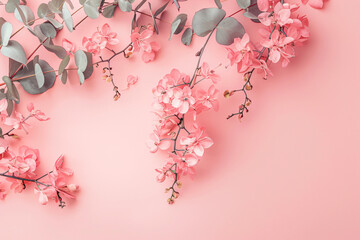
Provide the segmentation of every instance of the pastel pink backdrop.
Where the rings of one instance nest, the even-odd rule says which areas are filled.
[[[77,77],[73,74],[67,86],[57,82],[53,89],[40,96],[30,96],[22,92],[22,103],[19,108],[24,110],[26,103],[32,102],[51,117],[51,121],[44,123],[34,122],[29,135],[24,135],[22,143],[41,150],[42,170],[47,170],[61,153],[65,153],[67,164],[75,170],[74,181],[81,185],[81,190],[76,201],[69,202],[66,208],[60,209],[53,202],[48,206],[40,206],[30,188],[23,194],[10,194],[6,200],[0,203],[0,235],[2,239],[122,239],[126,240],[153,239],[176,239],[317,240],[360,240],[360,155],[359,151],[360,135],[360,79],[358,62],[360,35],[358,30],[360,1],[347,2],[331,0],[322,11],[304,7],[311,24],[312,38],[308,45],[297,50],[297,56],[287,69],[274,68],[275,77],[265,81],[260,79],[254,80],[254,89],[250,94],[253,103],[241,124],[235,119],[228,121],[224,118],[238,107],[235,99],[221,99],[221,110],[217,113],[205,113],[201,119],[215,143],[198,166],[194,180],[184,179],[180,198],[174,206],[167,205],[164,189],[167,185],[155,183],[155,168],[163,165],[164,155],[150,154],[144,144],[152,127],[151,89],[161,77],[175,67],[192,74],[196,59],[194,55],[205,40],[197,37],[191,47],[181,46],[179,36],[168,42],[169,24],[163,23],[159,39],[162,48],[155,62],[145,65],[138,56],[128,61],[121,59],[116,62],[116,83],[125,85],[125,77],[129,74],[138,74],[140,82],[117,102],[112,101],[112,87],[102,80],[100,68],[83,86],[79,86]],[[114,20],[89,20],[69,37],[80,47],[82,36],[90,34],[107,21],[120,36],[121,42],[118,49],[129,42],[129,15],[117,14]],[[213,66],[225,61],[226,51],[213,41],[203,58]],[[242,82],[234,69],[218,68],[224,80],[219,87],[223,90],[238,86]],[[215,6],[212,0],[190,1],[182,4],[182,10],[190,14],[203,7]],[[24,31],[16,37],[23,42],[25,37],[28,53],[39,43],[28,32]],[[229,0],[223,3],[228,12],[233,12],[236,5],[235,0]],[[3,75],[7,70],[5,58],[1,57],[0,71]],[[249,32],[256,33],[251,22],[244,20]],[[0,14],[12,21],[16,21],[1,8]],[[170,20],[177,14],[174,7],[166,19]],[[47,59],[56,59],[50,53]],[[62,34],[69,36],[65,29]],[[80,20],[80,13],[75,19]]]

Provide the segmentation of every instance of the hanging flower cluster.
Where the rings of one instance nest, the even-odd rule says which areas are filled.
[[[171,195],[168,200],[169,204],[174,203],[174,199],[178,198],[179,192],[175,187],[181,188],[179,180],[182,176],[195,174],[195,167],[203,156],[205,150],[213,145],[213,140],[207,136],[204,128],[199,126],[197,119],[197,115],[205,111],[218,109],[218,99],[219,91],[214,85],[221,79],[210,69],[208,64],[204,63],[192,80],[189,75],[182,73],[178,70],[174,69],[160,80],[157,86],[152,90],[155,98],[154,107],[157,117],[157,122],[148,142],[149,149],[153,154],[159,150],[168,152],[169,156],[163,168],[155,169],[158,172],[157,181],[162,183],[167,178],[172,179],[173,183],[166,191],[171,191]],[[197,85],[204,80],[209,80],[210,84]]]
[[[16,153],[10,146],[10,142],[4,138],[9,136],[18,140],[18,135],[14,135],[13,131],[23,129],[26,133],[28,125],[27,119],[34,118],[40,121],[46,121],[50,119],[41,111],[34,108],[33,104],[29,104],[27,107],[29,114],[26,118],[20,113],[15,111],[14,116],[8,116],[6,111],[8,107],[7,99],[2,99],[0,102],[0,120],[2,124],[10,127],[10,130],[1,134],[0,143],[0,199],[4,199],[10,190],[12,190],[17,193],[21,193],[29,184],[33,184],[35,193],[39,194],[39,202],[44,205],[47,204],[49,199],[52,199],[59,203],[59,206],[64,207],[65,203],[62,197],[75,198],[74,194],[78,189],[77,185],[69,183],[69,177],[73,174],[72,170],[63,167],[63,157],[61,156],[56,162],[53,170],[43,175],[38,175],[38,167],[40,163],[39,156],[39,150],[31,148],[27,146],[21,146]]]
[[[287,67],[291,59],[295,57],[295,47],[303,45],[310,37],[309,24],[307,17],[299,15],[296,11],[301,7],[297,4],[285,3],[278,1],[267,1],[270,3],[259,5],[259,8],[269,11],[258,14],[258,19],[264,27],[259,29],[259,33],[262,38],[258,45],[262,48],[260,50],[254,47],[251,43],[249,35],[245,34],[242,38],[238,38],[234,40],[234,44],[227,48],[229,61],[231,65],[236,65],[239,73],[243,74],[243,78],[245,82],[242,88],[230,91],[226,90],[223,96],[228,97],[233,95],[237,92],[242,92],[246,95],[244,101],[239,107],[237,112],[228,116],[228,118],[236,116],[240,119],[244,116],[244,112],[248,110],[248,106],[252,103],[246,92],[252,89],[251,78],[255,70],[262,75],[263,79],[267,79],[268,75],[272,75],[268,65],[271,63],[281,63],[282,67]]]

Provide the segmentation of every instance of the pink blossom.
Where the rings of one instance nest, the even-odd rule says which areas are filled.
[[[311,7],[319,9],[323,8],[324,0],[302,0],[303,5],[304,4],[307,4],[308,3]]]
[[[176,89],[176,91],[174,93],[174,98],[172,101],[172,105],[173,107],[178,109],[181,114],[183,114],[187,113],[192,105],[196,102],[194,97],[192,96],[192,92],[190,88],[191,87],[186,86],[182,89]]]
[[[208,63],[204,62],[201,67],[200,75],[204,78],[207,79],[211,79],[214,84],[218,83],[220,80],[220,76],[216,74],[214,70],[211,70]]]
[[[133,85],[134,85],[138,82],[138,78],[137,76],[129,75],[127,78],[127,88],[129,88]]]
[[[102,41],[106,41],[107,44],[112,45],[117,45],[119,43],[119,39],[115,38],[117,37],[117,33],[113,32],[111,32],[111,28],[110,28],[109,24],[105,23],[100,30],[98,28],[98,32],[102,39]]]
[[[131,41],[133,44],[133,51],[136,52],[142,52],[142,60],[146,63],[153,61],[156,55],[156,52],[160,50],[160,45],[156,42],[150,40],[150,39],[153,35],[154,31],[152,27],[153,26],[148,26],[148,28],[140,32],[138,28],[134,29],[131,35]]]
[[[264,41],[262,43],[263,46],[270,49],[269,58],[269,60],[273,62],[274,63],[276,63],[280,61],[281,57],[283,57],[283,66],[286,66],[289,61],[289,57],[290,58],[294,56],[293,52],[293,48],[288,45],[295,40],[291,37],[287,37],[282,35],[281,36],[279,31],[275,30],[272,35],[271,38]]]
[[[208,91],[202,90],[204,89],[199,89],[197,92],[196,110],[199,111],[211,109],[213,109],[218,112],[219,104],[217,99],[219,94],[219,90],[214,86],[216,85],[211,85],[208,90]]]
[[[161,134],[162,129],[160,128],[156,128],[150,136],[150,138],[147,142],[147,144],[150,150],[150,152],[154,153],[155,152],[159,149],[164,150],[168,149],[171,145],[171,143],[170,139],[167,138]]]
[[[73,55],[75,53],[76,49],[76,45],[70,41],[65,38],[62,41],[62,45],[66,51],[68,55]]]
[[[63,155],[59,155],[61,156],[56,160],[55,164],[55,168],[53,172],[58,175],[61,174],[68,176],[72,176],[73,174],[73,170],[68,168],[64,168],[63,165],[64,161],[64,157]]]
[[[293,11],[297,10],[299,6],[295,4],[283,3],[285,4],[283,4],[279,2],[275,5],[274,9],[274,13],[265,12],[261,13],[260,13],[258,17],[261,23],[266,26],[270,26],[272,24],[276,24],[280,26],[285,26],[285,25],[293,23],[293,20],[291,15]]]
[[[27,108],[31,115],[32,116],[36,118],[37,120],[42,121],[46,121],[50,119],[50,118],[45,115],[44,113],[39,110],[35,110],[34,107],[35,106],[31,103],[29,104],[28,104]]]
[[[242,73],[247,71],[251,68],[252,68],[253,64],[257,62],[257,60],[255,56],[255,54],[250,44],[250,39],[248,34],[246,33],[243,37],[242,39],[238,38],[235,39],[233,44],[232,47],[225,48],[228,50],[228,59],[230,60],[230,64],[232,65],[237,64],[237,68],[238,72]]]
[[[19,150],[17,155],[11,152],[9,152],[10,156],[8,165],[9,169],[9,173],[13,174],[16,176],[31,177],[35,176],[35,171],[40,162],[39,161],[39,151],[36,149],[32,149],[26,146],[21,146]]]
[[[204,149],[211,147],[213,143],[212,139],[207,136],[205,136],[204,129],[202,128],[197,128],[196,131],[187,136],[182,137],[180,140],[180,144],[188,147],[187,148],[187,149],[195,153],[195,154],[200,157],[204,155]]]
[[[15,111],[15,117],[13,114],[13,117],[9,117],[5,118],[4,123],[5,125],[13,127],[15,129],[20,129],[28,125],[25,121],[25,119],[21,113]]]
[[[190,154],[180,155],[172,154],[172,159],[173,157],[174,162],[181,164],[185,163],[188,167],[192,167],[196,165],[197,164],[199,160],[198,156],[197,156],[194,154],[188,153]]]

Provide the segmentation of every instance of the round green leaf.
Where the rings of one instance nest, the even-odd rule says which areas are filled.
[[[193,36],[193,30],[191,28],[187,28],[184,32],[182,36],[181,40],[184,45],[189,46],[192,40]]]
[[[251,0],[236,0],[238,5],[239,5],[240,8],[244,9],[248,8],[251,4]]]
[[[57,32],[53,25],[49,23],[45,23],[47,22],[43,23],[40,26],[41,31],[46,37],[55,38],[57,34]]]
[[[21,22],[23,22],[25,26],[30,26],[34,24],[35,16],[33,12],[30,7],[29,7],[25,5],[18,5],[20,6],[16,6],[14,13],[15,18]]]
[[[118,0],[118,4],[120,8],[123,12],[131,12],[132,8],[132,7],[131,3],[127,0]]]
[[[84,51],[80,50],[77,50],[75,53],[75,61],[77,68],[78,66],[79,71],[84,72],[86,69],[87,65],[88,61],[87,63],[87,57]]]
[[[34,69],[35,71],[35,75],[37,82],[39,88],[43,87],[43,86],[45,82],[44,75],[42,71],[41,67],[39,63],[35,63]]]
[[[116,5],[112,5],[105,7],[103,10],[102,15],[106,18],[112,18],[114,15],[116,7]]]
[[[195,34],[199,36],[204,37],[214,30],[221,20],[225,17],[226,13],[224,10],[216,8],[204,8],[206,9],[202,9],[195,13],[194,18],[193,16],[192,26]]]
[[[66,4],[63,4],[62,13],[63,20],[65,21],[65,24],[69,31],[72,32],[73,30],[73,21],[72,16]]]
[[[26,64],[27,60],[24,49],[17,41],[13,40],[9,40],[9,41],[7,46],[3,46],[0,51],[1,51],[2,55],[3,55],[12,59],[23,64]]]
[[[1,27],[1,42],[3,46],[7,46],[8,43],[11,36],[11,35],[13,28],[11,23],[7,22],[5,22]]]
[[[241,23],[238,22],[235,18],[229,17],[224,19],[219,23],[219,24],[217,28],[216,37],[217,42],[220,44],[225,45],[229,45],[233,43],[235,38],[242,38],[245,33],[245,30]]]
[[[26,67],[25,67],[17,73],[14,77],[15,78],[23,78],[19,81],[24,90],[30,94],[39,94],[43,93],[49,89],[54,85],[56,79],[56,75],[54,70],[47,62],[43,60],[39,60],[38,64],[39,64],[43,72],[44,76],[44,82],[43,87],[39,88],[37,80],[35,76],[34,62],[32,61],[28,63]]]

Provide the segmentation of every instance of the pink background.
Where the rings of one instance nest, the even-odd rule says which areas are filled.
[[[267,81],[256,79],[250,97],[254,102],[241,124],[236,119],[227,121],[226,116],[237,108],[237,98],[228,100],[221,98],[221,110],[217,113],[205,113],[201,119],[215,143],[198,166],[194,180],[184,179],[180,198],[174,206],[167,205],[164,189],[167,185],[155,183],[155,168],[162,166],[165,158],[162,154],[150,154],[144,144],[152,127],[151,90],[159,78],[175,67],[191,74],[195,66],[195,53],[205,41],[197,37],[190,48],[181,45],[179,35],[168,41],[169,24],[163,23],[159,38],[162,48],[155,63],[145,64],[137,57],[130,60],[118,59],[116,63],[116,82],[124,87],[127,74],[137,74],[141,78],[138,84],[117,102],[112,101],[111,85],[101,80],[101,69],[81,87],[75,74],[71,76],[70,83],[64,86],[59,80],[53,89],[42,95],[32,96],[22,92],[21,111],[30,100],[51,117],[51,121],[44,123],[34,122],[29,135],[24,135],[21,142],[41,150],[42,170],[46,171],[61,153],[65,153],[67,165],[75,170],[74,181],[82,186],[77,201],[68,202],[67,208],[60,209],[53,202],[47,206],[40,206],[31,188],[22,194],[10,194],[6,200],[0,203],[0,235],[2,239],[159,239],[174,239],[319,240],[360,240],[360,166],[359,162],[360,122],[360,80],[358,63],[360,35],[358,30],[360,2],[354,0],[346,2],[331,0],[323,11],[304,7],[311,23],[312,37],[308,45],[298,50],[296,58],[286,70],[273,65],[275,76]],[[70,36],[65,29],[62,34],[80,45],[82,36],[89,36],[107,20],[89,20]],[[118,14],[109,23],[120,35],[121,43],[117,49],[128,43],[130,15]],[[218,68],[224,80],[219,86],[222,92],[243,83],[234,69]],[[204,59],[214,66],[225,62],[226,51],[212,40]],[[191,16],[195,10],[214,5],[213,0],[191,1],[182,4],[182,10]],[[25,30],[15,38],[23,42],[27,39],[27,54],[39,42]],[[223,4],[230,14],[236,8],[236,1],[228,0]],[[244,19],[248,32],[255,34],[254,24]],[[1,57],[0,72],[7,73],[5,58]],[[0,13],[13,22],[17,22],[1,7]],[[170,21],[177,13],[172,5],[172,12],[165,18]],[[56,67],[53,55],[47,54]],[[82,12],[75,19],[81,19]]]

